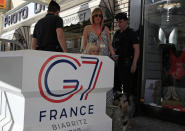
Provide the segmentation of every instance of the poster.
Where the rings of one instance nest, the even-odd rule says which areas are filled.
[[[161,101],[161,87],[159,86],[161,86],[160,82],[161,84],[160,80],[146,80],[145,88],[144,103],[147,104],[153,104],[160,105]]]

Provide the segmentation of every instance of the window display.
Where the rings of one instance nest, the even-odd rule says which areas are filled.
[[[176,110],[185,112],[185,0],[145,0],[144,23],[144,53],[143,66],[144,64],[143,73],[143,77],[142,94],[141,94],[144,98],[144,103],[148,104],[152,103],[158,106],[164,107],[171,108]],[[154,89],[156,81],[161,81],[158,87]],[[153,99],[157,96],[157,98]]]

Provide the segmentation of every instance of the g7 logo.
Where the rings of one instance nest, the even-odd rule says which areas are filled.
[[[83,87],[78,79],[73,78],[75,76],[69,76],[74,79],[66,79],[64,76],[63,83],[62,89],[63,88],[62,92],[58,93],[57,91],[53,91],[52,84],[48,84],[48,81],[50,74],[51,71],[54,70],[54,67],[59,66],[65,65],[66,68],[64,69],[70,68],[71,71],[77,71],[84,65],[94,65],[93,68],[92,74],[88,83],[88,88],[81,93],[80,100],[87,100],[89,94],[95,89],[96,85],[101,69],[103,62],[101,61],[99,61],[99,59],[95,57],[81,57],[81,62],[77,59],[73,57],[66,55],[56,55],[52,56],[45,61],[40,70],[38,80],[38,85],[41,96],[48,101],[55,103],[59,103],[64,102],[68,100],[81,91],[82,91]],[[57,87],[57,90],[61,89]],[[67,88],[67,93],[66,91]]]

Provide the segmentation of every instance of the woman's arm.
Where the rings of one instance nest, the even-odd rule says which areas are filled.
[[[89,26],[85,26],[83,33],[83,42],[82,51],[84,51],[86,49],[87,43],[88,34],[89,30]]]

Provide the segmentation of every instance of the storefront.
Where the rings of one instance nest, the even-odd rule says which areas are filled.
[[[66,10],[61,11],[60,15],[63,19],[64,23],[64,27],[65,37],[67,41],[67,44],[69,52],[78,53],[80,52],[81,43],[83,31],[84,27],[88,24],[90,24],[89,18],[91,13],[94,9],[94,8],[98,7],[102,8],[104,15],[105,20],[104,22],[107,26],[112,27],[113,27],[113,15],[114,17],[113,10],[113,1],[111,0],[89,0],[91,1],[87,1],[79,5],[73,7]],[[64,8],[64,5],[63,6]]]
[[[176,122],[179,121],[182,123],[184,119],[185,107],[185,23],[185,1],[173,0],[144,0],[143,5],[143,27],[143,42],[142,48],[143,54],[142,64],[141,95],[141,102],[148,106],[153,107],[157,109],[155,115],[161,115],[157,114],[159,110],[163,111],[162,115],[166,115]],[[178,115],[178,120],[173,118],[174,113],[176,118]]]
[[[19,49],[21,48],[16,46],[12,43],[21,43],[24,49],[28,49],[31,48],[31,36],[30,32],[31,24],[35,23],[35,22],[46,14],[46,6],[44,5],[39,4],[35,3],[26,2],[21,5],[9,11],[3,15],[2,22],[2,27],[1,36],[0,34],[1,41],[0,46],[2,47],[1,50],[14,50]]]
[[[64,27],[65,37],[67,41],[67,45],[70,52],[80,53],[78,52],[80,51],[81,39],[82,35],[84,26],[90,23],[89,21],[90,15],[93,9],[97,7],[101,7],[103,11],[105,18],[105,23],[110,27],[112,26],[113,18],[113,1],[109,0],[91,0],[89,1],[85,0],[81,0],[75,3],[69,4],[72,1],[68,0],[70,1],[60,2],[61,6],[61,13],[59,14],[63,19],[64,23]],[[24,45],[25,49],[30,49],[31,47],[31,38],[34,28],[36,22],[46,14],[47,6],[40,4],[25,2],[25,3],[18,7],[6,13],[3,18],[3,23],[2,34],[0,38],[5,39],[13,40],[17,40]]]

